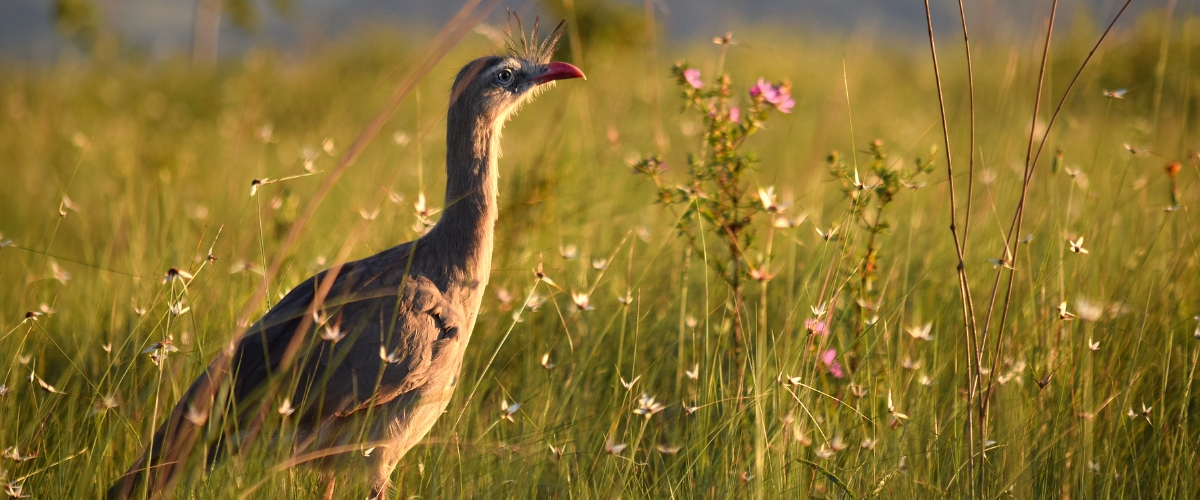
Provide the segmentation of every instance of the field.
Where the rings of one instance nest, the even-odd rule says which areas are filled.
[[[991,317],[979,369],[964,321],[938,92],[927,42],[894,42],[868,34],[805,37],[768,29],[734,33],[735,45],[622,43],[597,36],[560,54],[585,70],[589,80],[561,82],[513,117],[504,133],[495,265],[455,398],[428,437],[396,469],[391,497],[688,498],[767,497],[1195,498],[1200,496],[1200,395],[1194,391],[1200,357],[1200,125],[1200,20],[1152,13],[1120,21],[1080,74],[1054,123],[1050,118],[1107,23],[1057,26],[1049,53],[1032,149],[1050,131],[1029,181],[1021,232],[1005,243],[1022,190],[1045,33],[1014,45],[984,36],[972,38],[974,113],[961,34],[938,35],[938,56],[951,145],[957,225],[979,333]],[[9,493],[44,498],[95,498],[137,457],[155,425],[245,320],[254,321],[292,287],[340,257],[361,258],[416,237],[443,204],[446,90],[463,62],[498,49],[484,36],[469,34],[432,69],[323,198],[316,195],[347,149],[423,55],[419,40],[377,30],[300,58],[258,48],[209,70],[113,53],[0,69],[0,368],[0,475]],[[744,174],[747,207],[760,203],[759,188],[773,187],[781,213],[756,213],[737,269],[743,302],[715,266],[730,259],[723,235],[676,204],[657,203],[656,184],[630,166],[651,155],[662,155],[666,187],[689,182],[688,154],[705,150],[705,116],[686,104],[671,68],[677,59],[693,65],[708,86],[722,70],[732,77],[733,100],[747,108],[755,81],[790,81],[795,109],[775,113],[739,147],[759,160]],[[318,476],[305,468],[284,469],[286,445],[265,439],[236,459],[186,479],[187,498],[308,498],[318,490]],[[876,188],[890,172],[905,172],[905,184],[881,210]],[[276,258],[284,263],[247,319],[244,310]],[[980,435],[979,399],[989,387],[985,435]],[[172,267],[195,276],[191,281],[163,279]],[[680,221],[691,223],[695,244],[679,236]],[[831,174],[830,151],[839,151],[841,176]],[[362,497],[351,482],[338,496]],[[153,348],[168,337],[179,352]]]

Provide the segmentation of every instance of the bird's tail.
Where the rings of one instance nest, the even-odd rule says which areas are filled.
[[[140,497],[144,494],[146,498],[154,499],[169,497],[171,488],[184,470],[196,444],[201,440],[212,406],[214,389],[219,383],[213,375],[213,367],[209,368],[208,376],[201,376],[181,399],[157,430],[142,456],[132,465],[128,471],[114,482],[107,493],[108,500],[121,500]]]

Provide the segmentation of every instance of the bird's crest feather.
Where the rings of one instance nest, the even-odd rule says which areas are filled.
[[[565,20],[559,22],[553,31],[543,39],[539,39],[540,16],[536,17],[532,31],[528,34],[528,38],[519,15],[509,10],[508,19],[504,34],[506,39],[506,49],[515,57],[522,58],[529,61],[544,64],[550,61],[566,28]],[[514,19],[516,30],[519,35],[513,35]]]

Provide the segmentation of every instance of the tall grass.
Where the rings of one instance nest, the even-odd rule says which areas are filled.
[[[828,496],[917,498],[968,495],[967,374],[954,244],[944,229],[949,209],[945,166],[915,178],[887,207],[888,231],[861,224],[825,161],[832,149],[868,183],[878,138],[895,167],[914,165],[943,143],[928,48],[866,37],[830,40],[763,31],[735,35],[735,46],[699,44],[636,54],[605,45],[580,47],[589,82],[555,89],[524,109],[505,130],[496,266],[455,399],[423,444],[395,472],[395,498],[477,496],[631,497]],[[433,218],[442,196],[443,112],[449,82],[460,63],[496,48],[469,36],[421,83],[325,198],[287,255],[277,251],[302,209],[359,131],[384,104],[396,75],[419,64],[396,35],[374,33],[298,61],[256,50],[211,72],[196,72],[180,62],[150,63],[131,59],[63,60],[49,67],[9,67],[0,75],[0,170],[5,180],[0,201],[0,259],[0,359],[7,393],[0,397],[0,478],[39,498],[95,497],[140,451],[151,429],[230,336],[271,261],[284,260],[256,314],[336,257],[350,229],[371,219],[351,257],[362,257],[413,238],[424,228],[414,204],[423,197]],[[1122,25],[1083,73],[1046,143],[1061,159],[1045,159],[1030,185],[1018,259],[1009,313],[993,379],[981,497],[1194,497],[1200,494],[1195,378],[1200,356],[1200,252],[1193,206],[1200,197],[1199,133],[1200,19],[1176,17],[1171,30],[1152,12]],[[651,204],[656,188],[632,172],[631,161],[657,153],[672,169],[663,178],[683,181],[687,153],[700,145],[703,123],[683,106],[667,66],[646,74],[647,60],[679,57],[714,75],[719,65],[742,81],[790,79],[797,105],[744,143],[760,157],[750,182],[776,189],[792,227],[775,227],[766,217],[747,259],[770,264],[767,294],[748,281],[744,317],[732,317],[728,285],[710,269],[721,243],[701,237],[696,248],[672,235],[681,214]],[[1007,44],[972,38],[976,117],[974,151],[970,151],[966,63],[938,40],[948,126],[955,158],[976,158],[970,244],[963,257],[975,290],[986,289],[1019,196],[1040,54],[1034,41]],[[310,496],[318,478],[305,468],[283,469],[284,443],[267,442],[187,483],[195,498]],[[1100,33],[1081,24],[1058,34],[1047,63],[1046,94],[1059,96]],[[754,343],[742,368],[727,363],[735,321]],[[769,385],[738,384],[738,368],[768,375]],[[864,247],[873,249],[870,296],[864,293]],[[196,275],[189,284],[162,280],[170,267]],[[307,174],[306,160],[315,174],[258,186],[251,197],[251,181]],[[667,406],[647,417],[633,411],[651,406],[642,393]],[[169,337],[179,352],[142,352]],[[561,290],[535,278],[538,262]],[[1082,237],[1087,254],[1072,252],[1068,240]],[[521,404],[509,422],[501,401]],[[916,338],[928,322],[932,341]],[[1126,87],[1120,100],[1102,93]]]

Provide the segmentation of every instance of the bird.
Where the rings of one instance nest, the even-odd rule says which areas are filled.
[[[515,110],[558,80],[587,77],[574,65],[550,60],[566,27],[564,21],[539,41],[537,20],[528,39],[518,17],[519,38],[512,34],[510,16],[506,53],[477,58],[460,69],[451,88],[447,117],[446,185],[445,206],[439,221],[418,239],[389,248],[375,255],[328,269],[302,282],[222,351],[186,392],[160,426],[140,458],[108,489],[108,499],[169,496],[192,456],[203,454],[209,468],[221,457],[245,447],[268,429],[274,409],[292,428],[274,435],[274,444],[285,439],[295,460],[308,455],[322,477],[325,498],[333,498],[336,473],[352,468],[366,475],[373,498],[383,497],[389,487],[389,476],[405,454],[425,436],[447,406],[459,379],[463,359],[489,278],[498,210],[498,162],[502,127]]]

